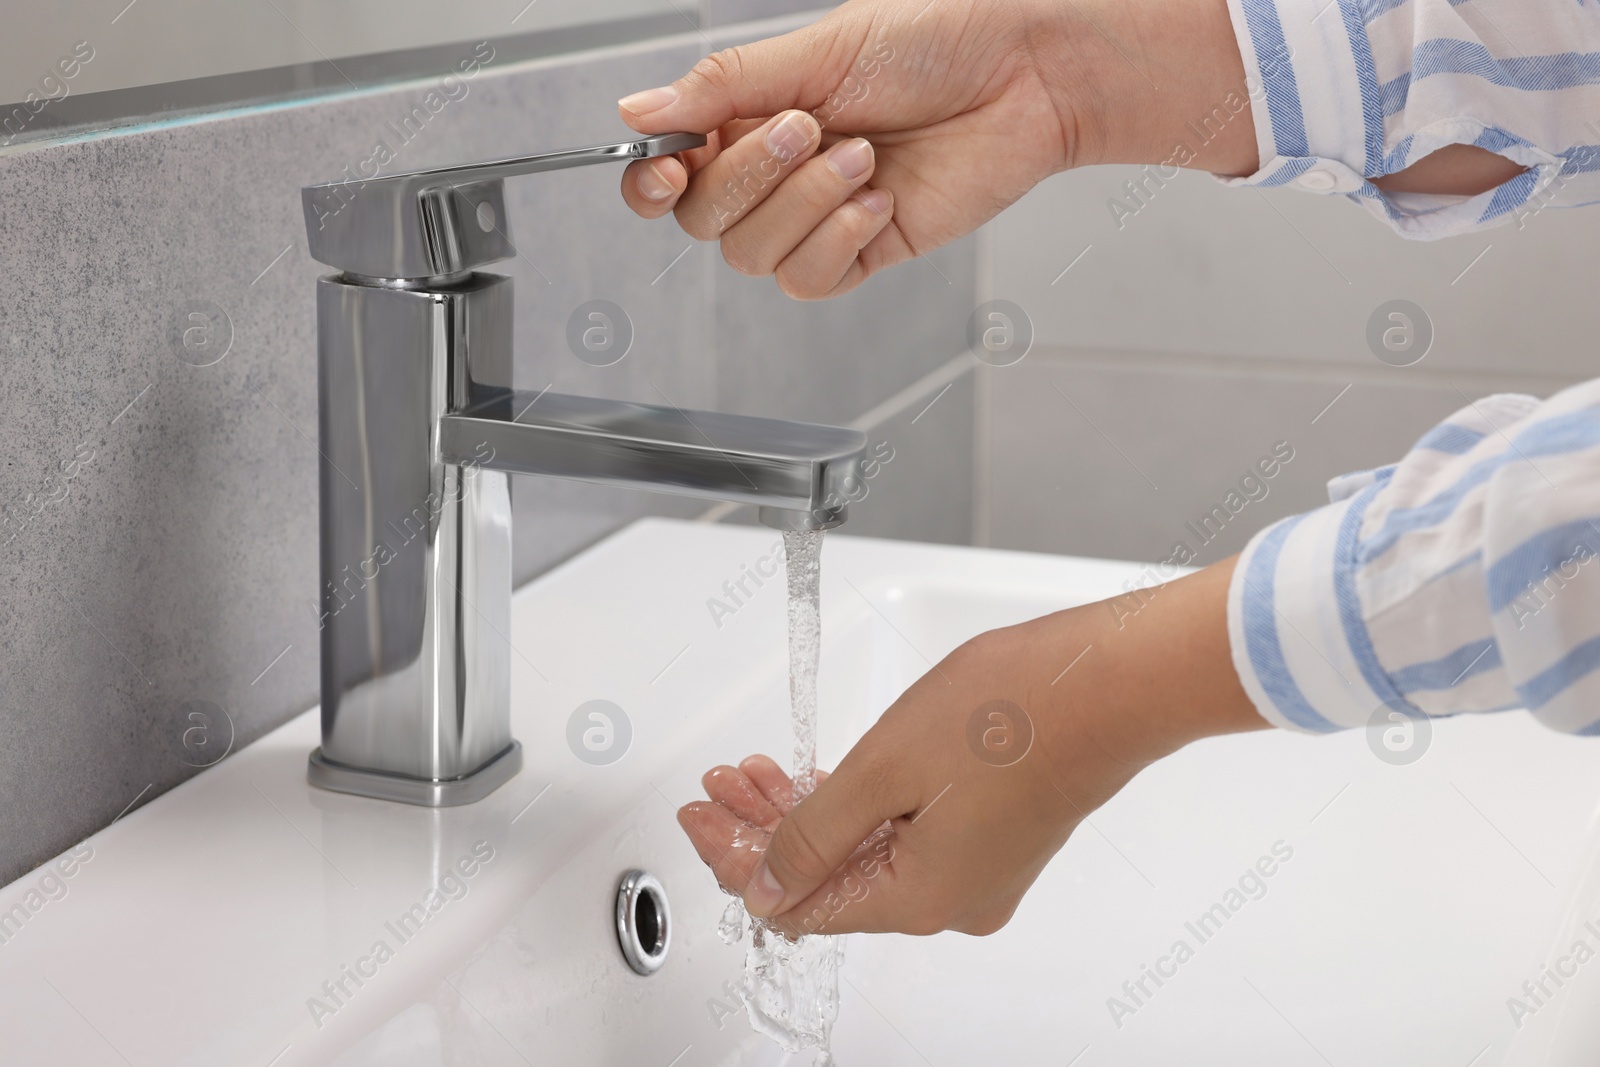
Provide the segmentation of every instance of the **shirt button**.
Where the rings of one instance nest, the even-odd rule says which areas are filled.
[[[1334,175],[1324,170],[1312,169],[1301,175],[1297,180],[1302,187],[1309,190],[1320,192],[1332,191],[1337,186],[1337,180]]]

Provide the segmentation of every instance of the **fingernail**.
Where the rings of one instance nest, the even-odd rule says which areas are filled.
[[[874,189],[860,191],[854,198],[874,213],[882,215],[888,212],[892,204],[892,195],[888,190]]]
[[[780,909],[785,895],[784,891],[770,871],[767,865],[764,861],[758,867],[745,892],[744,901],[747,910],[752,916],[763,918],[773,915]]]
[[[642,116],[661,110],[677,100],[679,96],[678,90],[672,86],[665,86],[641,91],[622,98],[618,102],[619,107],[637,116]]]
[[[863,177],[871,167],[874,157],[873,147],[866,139],[857,138],[838,143],[832,147],[825,156],[827,163],[844,181],[853,182]]]
[[[653,201],[660,201],[666,199],[674,194],[675,188],[662,174],[654,163],[647,163],[645,167],[640,171],[637,182],[638,189],[645,197]]]
[[[783,162],[787,162],[806,149],[819,129],[814,118],[804,111],[792,111],[769,130],[765,139],[765,144],[769,152]]]

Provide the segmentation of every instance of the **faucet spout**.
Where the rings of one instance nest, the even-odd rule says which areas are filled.
[[[444,462],[515,473],[557,477],[759,506],[766,524],[788,529],[822,529],[843,523],[851,485],[857,478],[866,440],[860,431],[829,426],[553,393],[504,389],[440,420],[439,448]]]

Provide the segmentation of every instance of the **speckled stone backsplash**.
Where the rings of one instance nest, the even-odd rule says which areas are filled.
[[[19,146],[0,158],[3,389],[0,400],[0,883],[8,882],[318,701],[315,279],[324,271],[307,256],[299,188],[356,169],[385,142],[397,170],[627,137],[613,106],[620,94],[672,80],[709,48],[782,27],[744,24],[518,65],[491,60],[447,93],[429,81],[50,144]],[[616,195],[621,169],[588,168],[508,183],[508,209],[520,256],[496,269],[515,277],[518,385],[646,401],[860,425],[896,455],[851,524],[854,532],[955,541],[972,537],[973,379],[960,360],[976,283],[974,244],[962,242],[828,305],[793,305],[767,280],[741,278],[669,223],[637,220]],[[700,515],[702,505],[593,487],[522,479],[515,484],[516,575],[523,582],[642,514]],[[607,299],[626,309],[636,337],[627,358],[607,368],[586,365],[565,348],[565,320],[581,302]]]

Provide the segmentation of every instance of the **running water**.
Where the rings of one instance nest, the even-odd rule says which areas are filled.
[[[843,958],[842,937],[812,934],[792,942],[757,918],[751,921],[751,938],[747,947],[742,990],[751,1025],[790,1052],[817,1048],[816,1067],[831,1067],[834,1063],[830,1047],[831,1031],[839,1010],[839,971]],[[787,573],[791,708],[795,738],[794,797],[796,804],[810,794],[815,784],[817,723],[817,676],[820,657],[820,557],[823,533],[819,531],[784,532]],[[742,938],[747,916],[739,899],[731,901],[718,928],[724,942],[733,944]]]
[[[823,531],[785,531],[784,536],[788,598],[788,617],[791,711],[795,741],[793,778],[794,800],[797,804],[811,793],[815,785],[818,701],[817,680],[820,658],[820,559]]]

